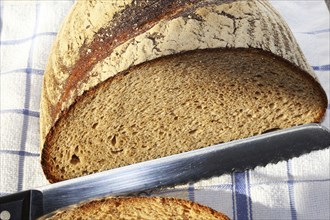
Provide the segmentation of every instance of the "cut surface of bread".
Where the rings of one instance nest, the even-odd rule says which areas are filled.
[[[164,57],[136,66],[101,83],[80,97],[59,120],[48,135],[42,156],[42,164],[47,178],[54,182],[72,178],[96,172],[209,146],[215,144],[260,134],[274,128],[285,128],[301,124],[320,121],[326,109],[326,101],[324,93],[320,86],[313,78],[285,60],[270,53],[256,49],[210,49],[190,52]]]
[[[64,211],[59,212],[53,216],[45,219],[51,220],[54,219],[70,220],[77,219],[83,220],[84,219],[126,219],[136,219],[155,220],[153,219],[162,220],[175,219],[182,220],[186,219],[207,220],[215,219],[222,220],[230,220],[227,216],[203,205],[180,199],[149,197],[120,197],[118,198],[111,198],[93,201]]]

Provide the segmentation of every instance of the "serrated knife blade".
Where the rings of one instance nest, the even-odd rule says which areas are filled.
[[[110,170],[53,184],[26,191],[21,192],[3,197],[0,197],[0,213],[5,211],[11,215],[12,219],[34,219],[63,207],[99,197],[124,195],[135,193],[157,188],[177,185],[217,176],[237,170],[242,170],[277,162],[281,160],[285,160],[312,151],[330,147],[330,133],[328,129],[318,124],[309,124],[271,132],[243,139],[225,143],[149,161]]]

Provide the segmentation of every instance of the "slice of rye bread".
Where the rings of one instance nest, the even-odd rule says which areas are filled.
[[[55,219],[70,220],[78,219],[82,220],[87,219],[124,219],[140,219],[151,220],[158,219],[156,220],[180,219],[184,220],[185,219],[208,220],[214,219],[223,220],[230,220],[227,216],[208,207],[189,201],[180,199],[151,197],[119,197],[117,198],[109,198],[101,200],[97,200],[93,201],[55,213],[52,216],[41,218],[49,220]]]
[[[113,2],[114,7],[108,8],[109,3],[87,1],[78,1],[73,8],[63,26],[55,43],[45,72],[41,105],[41,133],[42,165],[46,176],[51,183],[109,169],[204,147],[222,142],[243,138],[262,133],[272,128],[285,128],[300,124],[321,121],[326,109],[327,98],[289,29],[283,20],[267,1],[198,1],[191,5],[189,1],[170,0],[172,1],[153,1],[136,4],[127,2],[124,8],[119,6],[123,1]],[[82,26],[89,27],[87,32],[77,32]],[[86,22],[92,22],[95,26],[86,26]],[[94,35],[88,32],[92,27]],[[136,20],[132,21],[132,14]]]

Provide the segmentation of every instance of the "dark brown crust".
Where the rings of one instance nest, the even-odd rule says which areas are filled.
[[[41,159],[41,164],[47,179],[52,183],[62,181],[64,180],[53,175],[50,169],[50,160],[48,150],[50,141],[56,129],[57,124],[62,120],[66,120],[68,114],[74,107],[76,103],[81,101],[85,96],[89,96],[95,93],[98,88],[105,86],[115,80],[121,79],[132,70],[139,67],[141,65],[145,65],[142,63],[116,75],[100,83],[83,94],[77,98],[71,106],[61,114],[61,118],[56,122],[47,135],[45,141],[42,152]],[[318,114],[319,115],[314,122],[316,123],[321,121],[326,111],[328,100],[325,92],[320,85],[310,74],[281,57],[273,54],[273,53],[260,49],[250,48],[220,48],[215,49],[211,49],[197,50],[185,52],[191,54],[200,53],[201,51],[206,52],[229,51],[244,52],[248,51],[249,53],[256,54],[262,54],[270,57],[295,72],[301,75],[306,78],[321,95],[323,99],[323,111]],[[166,58],[171,57],[180,56],[180,54],[176,54],[158,58],[147,62],[150,63],[159,62]]]
[[[148,197],[109,197],[111,198],[107,198],[100,200],[95,200],[81,205],[74,208],[76,209],[78,208],[82,210],[92,210],[99,209],[100,204],[101,205],[114,203],[121,203],[124,201],[128,206],[131,203],[135,202],[148,203],[152,204],[154,202],[159,202],[156,200],[160,199],[162,204],[168,203],[172,203],[177,204],[181,206],[186,206],[195,210],[197,210],[208,213],[214,216],[215,218],[223,220],[230,220],[230,218],[224,214],[217,211],[209,207],[187,200],[180,199],[176,198],[170,198]]]
[[[66,81],[60,98],[56,105],[51,106],[51,118],[54,123],[61,113],[61,105],[66,102],[69,97],[69,94],[76,89],[77,84],[85,81],[89,73],[96,64],[111,54],[114,49],[123,43],[132,38],[151,29],[156,24],[161,20],[170,20],[179,16],[184,16],[198,7],[214,4],[219,5],[229,2],[238,1],[236,0],[212,0],[208,2],[201,2],[198,0],[152,0],[148,1],[139,1],[125,8],[120,14],[116,14],[109,25],[108,27],[102,28],[94,35],[93,42],[89,45],[83,45],[80,50],[80,58],[71,69],[67,69],[70,73],[68,78]]]

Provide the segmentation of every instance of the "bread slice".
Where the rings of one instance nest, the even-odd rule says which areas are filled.
[[[119,219],[140,219],[151,220],[155,219],[159,220],[178,219],[183,219],[210,220],[214,219],[223,220],[230,220],[227,216],[210,208],[193,202],[180,199],[151,197],[118,197],[116,198],[111,198],[93,201],[82,205],[59,212],[52,216],[44,219],[50,220],[54,219],[71,220],[78,219],[82,220],[87,219],[112,219],[116,220]]]
[[[283,20],[267,1],[199,1],[193,4],[189,1],[174,1],[146,2],[140,4],[128,3],[121,8],[121,1],[115,2],[106,14],[96,13],[95,9],[108,7],[109,2],[77,1],[57,38],[45,74],[42,97],[41,122],[42,165],[45,173],[50,182],[55,182],[109,169],[204,147],[214,144],[247,137],[262,133],[275,128],[285,128],[301,124],[320,121],[325,113],[327,102],[326,96],[306,61],[289,29]],[[80,18],[89,15],[88,21],[99,18],[97,25],[92,26],[94,36],[74,31],[84,24]],[[76,18],[82,9],[87,12]]]

